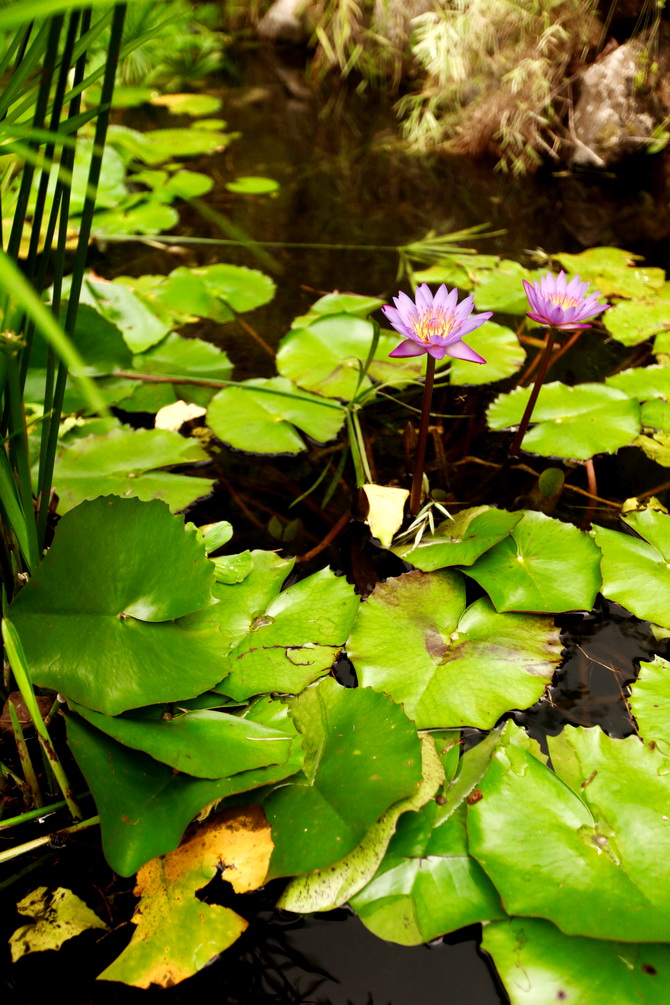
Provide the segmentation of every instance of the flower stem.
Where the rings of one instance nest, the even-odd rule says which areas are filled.
[[[541,388],[546,375],[556,335],[554,329],[548,329],[545,347],[540,364],[530,396],[512,444],[508,453],[508,458],[514,458],[518,456],[523,438],[526,432]]]
[[[411,493],[409,511],[412,516],[416,516],[421,508],[421,499],[425,457],[433,387],[435,370],[435,359],[427,353],[426,358],[426,373],[422,406]]]

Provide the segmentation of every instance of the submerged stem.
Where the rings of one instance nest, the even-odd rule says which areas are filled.
[[[409,511],[412,516],[416,516],[421,508],[421,499],[426,447],[435,370],[435,359],[427,353],[426,372],[422,406],[411,493]]]
[[[522,441],[528,427],[536,402],[547,371],[556,335],[555,329],[548,329],[545,347],[535,381],[527,404],[512,444],[508,453],[510,459],[518,456]]]

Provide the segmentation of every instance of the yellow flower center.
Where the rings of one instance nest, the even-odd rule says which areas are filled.
[[[565,309],[572,307],[577,307],[579,303],[578,299],[556,292],[549,295],[545,298]]]
[[[420,317],[414,324],[414,331],[417,337],[423,342],[427,344],[431,343],[435,336],[441,336],[448,335],[453,329],[455,325],[455,319],[453,314],[445,315],[443,311],[438,311],[435,315],[428,315]]]

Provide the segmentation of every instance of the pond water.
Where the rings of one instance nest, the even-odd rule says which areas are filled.
[[[282,184],[276,198],[234,197],[219,184],[209,203],[254,239],[306,247],[270,247],[278,289],[275,301],[253,314],[253,325],[274,348],[295,316],[305,311],[318,294],[335,289],[386,297],[396,289],[397,245],[422,237],[427,231],[448,232],[483,223],[506,234],[470,242],[482,250],[520,259],[533,249],[579,251],[585,243],[616,243],[647,255],[654,264],[666,266],[667,248],[633,212],[620,219],[626,183],[616,179],[562,179],[548,174],[518,181],[492,171],[492,165],[439,157],[409,156],[398,146],[391,108],[371,97],[351,97],[341,109],[320,107],[301,85],[297,59],[281,62],[262,51],[239,66],[239,82],[222,89],[225,118],[242,135],[227,151],[199,164],[221,182],[242,175],[269,175]],[[170,1002],[192,1002],[198,994],[214,995],[222,1005],[300,1002],[328,1005],[495,1005],[508,1001],[485,957],[478,951],[478,925],[426,947],[404,948],[378,941],[346,909],[305,919],[272,910],[278,890],[273,886],[249,898],[250,931],[235,946],[185,985],[159,993]],[[637,660],[648,658],[654,646],[648,626],[609,605],[586,618],[564,618],[562,625],[568,657],[546,697],[535,707],[514,717],[537,737],[558,732],[564,723],[601,726],[616,737],[634,730],[625,701],[625,684],[635,676]],[[81,948],[65,947],[57,956],[23,958],[6,980],[3,1001],[33,1001],[54,988],[68,986],[68,1001],[123,1002],[147,993],[92,981],[104,963],[89,938],[90,958],[83,968]],[[230,261],[263,268],[249,250],[197,242],[165,252],[139,244],[112,244],[95,252],[93,266],[105,276],[166,271],[186,262]],[[273,360],[234,326],[203,325],[198,332],[228,351],[239,379],[273,374]],[[184,236],[213,240],[221,235],[214,225],[191,212],[184,220]],[[590,347],[581,364],[586,374],[602,364],[602,345],[584,341]],[[289,496],[286,480],[293,471],[285,466],[268,492]],[[30,875],[5,893],[12,903],[33,885]],[[20,922],[10,911],[4,911],[7,933]],[[76,960],[79,976],[74,986],[67,970]],[[621,467],[613,461],[610,481],[621,479]],[[267,465],[254,474],[257,485],[267,477]],[[202,896],[226,900],[209,886]],[[400,455],[392,454],[388,471],[403,461]],[[335,248],[331,245],[366,245],[358,250]],[[111,960],[121,947],[104,949]],[[348,559],[339,553],[340,569]]]

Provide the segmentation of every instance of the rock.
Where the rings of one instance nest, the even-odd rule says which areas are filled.
[[[375,0],[372,18],[372,27],[375,32],[392,43],[394,47],[400,50],[405,50],[412,31],[412,19],[435,10],[434,0],[381,0]]]
[[[649,138],[654,125],[654,118],[645,109],[636,87],[640,61],[645,48],[637,41],[633,40],[617,47],[614,51],[586,69],[579,78],[579,96],[570,125],[570,138],[575,146],[569,163],[575,165],[605,168],[642,149]]]

